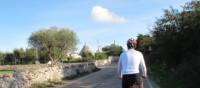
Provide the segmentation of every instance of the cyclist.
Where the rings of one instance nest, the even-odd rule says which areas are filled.
[[[120,77],[121,79],[122,77],[122,88],[136,88],[136,86],[139,86],[139,88],[143,88],[143,78],[146,78],[147,76],[147,74],[145,62],[143,56],[144,55],[140,52],[136,50],[135,49],[137,41],[133,39],[129,39],[127,42],[127,46],[128,50],[122,53],[121,53],[118,64],[118,73]]]

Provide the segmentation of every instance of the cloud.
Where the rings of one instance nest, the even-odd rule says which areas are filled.
[[[117,24],[118,23],[122,23],[126,22],[126,19],[124,17],[116,15],[116,14],[112,12],[107,9],[100,6],[94,6],[92,9],[91,15],[93,19],[94,20],[98,22],[105,23],[112,23]]]

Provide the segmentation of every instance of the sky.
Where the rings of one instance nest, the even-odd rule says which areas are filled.
[[[152,27],[157,18],[161,17],[163,14],[163,10],[167,9],[171,6],[179,10],[183,4],[191,0],[1,0],[0,3],[0,51],[6,52],[10,52],[16,48],[29,48],[28,39],[31,35],[31,33],[39,30],[43,28],[48,28],[54,26],[62,28],[68,28],[74,31],[77,35],[79,39],[79,42],[77,46],[77,52],[82,48],[85,43],[93,50],[91,51],[96,51],[98,46],[102,47],[108,45],[109,45],[115,41],[115,43],[124,47],[125,49],[126,41],[130,38],[135,38],[139,34],[149,34]]]

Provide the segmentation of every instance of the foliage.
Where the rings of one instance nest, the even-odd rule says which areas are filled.
[[[81,48],[80,54],[82,57],[83,61],[88,61],[89,59],[89,61],[93,59],[94,57],[92,53],[92,52],[89,47],[85,44],[82,49]]]
[[[86,60],[86,61],[90,60],[89,61],[93,59],[93,54],[90,52],[83,52],[81,55],[84,61]]]
[[[12,70],[0,70],[0,75],[10,74],[14,74],[14,71]]]
[[[96,60],[101,59],[106,59],[107,57],[106,53],[102,52],[96,52],[95,54],[95,58]]]
[[[78,40],[76,34],[71,30],[67,28],[63,28],[51,27],[45,29],[45,28],[35,32],[33,32],[29,39],[29,44],[33,47],[39,50],[40,51],[51,60],[52,64],[53,65],[60,61],[63,58],[65,58],[67,52],[75,50],[75,46],[76,46]]]
[[[186,59],[187,55],[195,53],[200,47],[200,39],[199,41],[200,33],[200,28],[199,24],[200,15],[199,10],[194,10],[196,9],[200,9],[200,8],[193,8],[193,6],[195,7],[196,5],[194,0],[191,4],[186,4],[186,5],[183,12],[179,12],[176,10],[171,8],[171,10],[165,10],[165,15],[160,19],[156,22],[155,30],[153,31],[153,35],[155,39],[156,45],[157,46],[156,49],[158,53],[159,51],[160,56],[164,56],[162,57],[161,57],[164,61],[164,62],[170,66],[178,65],[183,60],[181,59]]]
[[[116,45],[117,44],[112,44],[107,46],[106,46],[102,48],[102,52],[103,50],[107,55],[108,56],[119,56],[123,51],[123,50],[122,46]]]
[[[158,83],[160,86],[160,88],[186,88],[184,87],[186,86],[182,85],[181,80],[177,80],[175,77],[175,75],[170,73],[170,71],[169,71],[165,68],[162,67],[162,65],[156,64],[152,64],[150,68],[153,76],[157,78],[154,78],[154,80],[159,80]]]
[[[34,63],[34,61],[35,61],[37,56],[36,55],[36,50],[32,48],[28,48],[25,50],[22,48],[18,49],[15,49],[13,52],[15,60],[16,58],[16,63],[19,64],[25,64]]]
[[[38,59],[40,63],[46,63],[50,60],[49,59],[46,52],[41,50],[39,50],[37,51],[38,57]]]
[[[17,63],[22,64],[26,62],[24,62],[26,55],[26,51],[22,48],[18,49],[14,49],[13,53],[14,55],[14,57],[17,61]]]
[[[137,42],[136,49],[141,51],[144,52],[145,52],[149,51],[149,49],[153,43],[153,37],[149,36],[151,35],[145,34],[147,35],[139,34],[137,37]]]
[[[26,54],[25,59],[26,57],[25,62],[30,64],[35,63],[33,62],[37,59],[36,50],[32,48],[28,49],[26,49]]]
[[[12,51],[14,52],[5,53],[1,52],[3,53],[0,53],[0,58],[1,64],[5,65],[10,64],[26,64],[33,63],[35,61],[36,57],[35,50],[31,48],[28,48],[25,50],[22,48],[17,49],[17,48]]]
[[[4,60],[4,64],[16,64],[16,58],[15,58],[13,53],[6,53],[5,56]]]
[[[0,53],[0,64],[4,64],[5,53],[1,52]]]
[[[151,55],[151,59],[155,59],[155,63],[161,63],[162,66],[164,66],[170,71],[175,74],[176,79],[179,79],[183,81],[186,87],[191,88],[193,88],[198,87],[199,83],[199,79],[195,79],[197,78],[197,74],[200,74],[200,70],[194,70],[200,68],[199,64],[200,64],[199,60],[200,40],[200,21],[199,23],[200,17],[200,2],[199,0],[195,0],[185,4],[182,11],[179,11],[175,9],[171,8],[168,10],[164,10],[164,14],[161,18],[156,21],[152,34],[154,39],[154,43]]]
[[[30,88],[44,88],[55,87],[56,85],[60,85],[64,83],[61,81],[53,80],[49,80],[45,83],[40,83],[32,84]]]

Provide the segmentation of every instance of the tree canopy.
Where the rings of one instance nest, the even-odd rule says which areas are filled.
[[[194,0],[192,1],[187,3],[183,6],[183,10],[182,11],[176,10],[178,9],[171,8],[168,10],[164,10],[164,15],[155,22],[154,29],[152,32],[153,37],[155,41],[154,40],[154,45],[152,53],[151,58],[155,59],[156,63],[160,63],[166,67],[167,69],[172,70],[175,76],[179,79],[181,79],[188,88],[194,88],[199,86],[199,82],[198,78],[200,73],[199,66],[200,68],[200,61],[199,57],[200,51],[200,1],[198,0]]]
[[[71,30],[67,28],[49,27],[51,28],[46,28],[38,30],[40,31],[33,32],[31,36],[29,38],[29,44],[34,48],[40,51],[42,51],[43,54],[44,52],[46,56],[51,60],[52,64],[55,64],[66,56],[67,52],[72,51],[76,49],[76,47],[78,40],[76,34]]]
[[[153,37],[147,34],[146,35],[140,34],[137,36],[137,42],[136,49],[145,53],[146,51],[150,51],[148,50],[150,49],[152,45],[154,40]]]
[[[92,59],[94,58],[93,54],[88,45],[85,44],[82,49],[81,48],[80,54],[82,57],[83,61],[93,60]]]
[[[102,51],[106,53],[108,57],[109,56],[119,56],[123,51],[123,50],[122,46],[120,46],[115,44],[111,44],[111,45],[106,46],[102,48]]]

